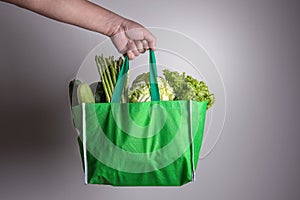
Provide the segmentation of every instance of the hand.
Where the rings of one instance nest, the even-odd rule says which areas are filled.
[[[156,39],[150,32],[140,24],[124,18],[94,3],[84,0],[72,0],[72,2],[65,0],[45,0],[41,1],[31,0],[24,1],[12,0],[4,0],[4,1],[15,4],[21,7],[25,8],[56,20],[71,24],[109,36],[119,52],[123,54],[127,53],[129,59],[133,59],[141,53],[143,53],[150,48],[154,51],[156,48]]]
[[[111,37],[112,42],[120,53],[124,54],[126,53],[131,60],[133,59],[141,53],[143,53],[150,48],[153,50],[157,49],[156,48],[156,39],[154,35],[148,30],[141,25],[135,22],[125,19],[117,29],[113,35]]]

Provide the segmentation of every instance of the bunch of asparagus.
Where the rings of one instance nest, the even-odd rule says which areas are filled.
[[[112,96],[117,80],[123,61],[123,60],[120,56],[120,58],[115,60],[114,56],[110,56],[106,58],[102,55],[100,56],[95,55],[96,66],[97,64],[98,71],[100,75],[102,83],[106,98],[106,102],[110,102],[112,98]]]

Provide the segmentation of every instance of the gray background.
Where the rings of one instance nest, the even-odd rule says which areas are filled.
[[[57,22],[8,4],[0,2],[0,92],[0,131],[1,135],[0,146],[0,182],[0,200],[21,199],[139,199],[220,199],[224,200],[241,199],[273,199],[300,199],[299,180],[300,159],[299,152],[299,77],[299,37],[300,33],[299,20],[300,15],[297,1],[276,0],[270,1],[265,0],[191,1],[153,1],[135,0],[126,2],[104,1],[96,1],[100,4],[122,15],[135,20],[147,26],[170,28],[187,34],[205,47],[219,68],[227,90],[228,106],[226,123],[220,141],[210,156],[200,162],[197,171],[197,178],[196,182],[177,188],[115,188],[108,186],[84,186],[81,163],[78,151],[75,131],[71,120],[67,88],[68,83],[75,75],[81,63],[89,51],[106,37],[79,28]]]

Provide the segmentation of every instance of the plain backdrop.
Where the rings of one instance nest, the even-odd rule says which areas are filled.
[[[68,95],[68,82],[75,76],[80,65],[87,54],[98,44],[106,38],[99,34],[51,20],[18,7],[1,2],[0,7],[0,174],[0,200],[28,199],[32,200],[69,199],[75,200],[84,199],[142,199],[146,200],[155,199],[214,199],[227,200],[240,199],[247,200],[260,199],[285,200],[300,199],[299,181],[300,159],[299,105],[300,69],[299,63],[300,29],[299,25],[300,7],[298,1],[280,0],[241,0],[147,1],[143,0],[117,1],[100,0],[95,2],[124,16],[137,21],[146,26],[174,29],[186,34],[205,47],[218,67],[223,78],[227,93],[227,116],[222,135],[216,147],[208,157],[200,161],[197,171],[197,181],[181,187],[162,187],[116,188],[109,186],[84,186],[82,168],[76,140],[76,133],[71,120]]]

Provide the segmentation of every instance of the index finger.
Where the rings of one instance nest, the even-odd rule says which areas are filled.
[[[144,39],[148,42],[149,46],[152,50],[156,50],[156,40],[157,40],[156,38],[150,31],[146,30],[144,32]]]

